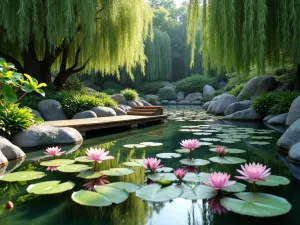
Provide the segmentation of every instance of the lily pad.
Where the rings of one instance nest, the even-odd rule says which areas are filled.
[[[208,146],[213,145],[213,143],[209,142],[199,142],[200,145],[204,146]]]
[[[178,197],[182,195],[183,191],[179,186],[172,185],[162,188],[162,186],[163,185],[155,183],[157,184],[151,184],[142,186],[142,188],[135,192],[137,197],[147,201],[156,202],[163,202],[171,200]]]
[[[77,176],[78,177],[86,179],[96,179],[102,176],[103,174],[97,171],[96,172],[90,171],[82,171],[84,172],[80,172]]]
[[[285,178],[285,177],[273,175],[268,175],[270,176],[265,177],[265,181],[257,181],[256,183],[257,185],[266,186],[271,186],[288,185],[290,183],[289,179]],[[252,181],[248,181],[249,183],[253,183]]]
[[[147,178],[148,178],[154,181],[160,181],[158,180],[162,181],[160,180],[166,181],[164,180],[173,181],[177,180],[176,176],[172,173],[147,173]]]
[[[244,163],[247,161],[245,160],[240,158],[234,157],[212,157],[210,158],[209,159],[209,160],[216,163],[225,164],[239,164]]]
[[[182,153],[188,153],[191,151],[188,149],[178,149],[176,150],[175,151],[175,152]]]
[[[189,182],[193,182],[202,183],[204,181],[208,181],[208,179],[209,173],[202,172],[198,174],[194,173],[186,173],[186,174],[183,179],[183,181]]]
[[[163,172],[168,173],[174,170],[172,169],[174,168],[168,167],[162,167],[156,170],[158,172]]]
[[[182,188],[183,192],[181,196],[180,197],[187,199],[193,200],[204,199],[208,199],[212,198],[217,195],[218,192],[214,189],[210,187],[205,185],[199,184],[193,187],[190,186],[185,184],[180,184],[182,185],[178,185]]]
[[[195,134],[193,135],[205,136],[212,135],[212,133],[204,132],[197,132],[192,134]]]
[[[244,153],[247,151],[239,149],[227,148],[229,149],[225,148],[225,150],[229,153],[233,154]],[[212,149],[208,149],[211,151],[216,152],[216,148],[210,148]]]
[[[19,182],[33,180],[41,178],[45,176],[46,174],[44,172],[34,171],[22,171],[18,172],[8,173],[0,177],[1,182],[2,181],[11,182]]]
[[[235,182],[234,184],[228,187],[220,189],[227,192],[242,192],[246,190],[246,185],[238,182]]]
[[[76,185],[72,182],[68,181],[69,182],[59,183],[62,181],[57,180],[53,180],[55,181],[47,181],[34,184],[30,185],[27,189],[27,192],[39,195],[44,195],[61,193],[72,189]]]
[[[49,167],[50,166],[54,166],[58,167],[63,165],[67,165],[74,164],[75,162],[75,160],[67,159],[53,159],[55,160],[50,160],[41,162],[40,164],[41,166],[45,166]]]
[[[135,192],[141,188],[141,185],[136,184],[127,182],[115,182],[113,183],[108,184],[105,186],[111,187],[118,188],[125,191],[129,193],[134,192]]]
[[[112,169],[100,171],[103,175],[112,176],[121,176],[133,174],[136,171],[126,168],[110,168]]]
[[[132,148],[130,149],[137,148],[143,148],[148,147],[146,145],[138,144],[127,144],[122,146],[126,148]]]
[[[75,158],[75,161],[83,163],[90,163],[95,161],[93,160],[85,159],[84,157],[86,156],[81,156],[83,157],[79,157]]]
[[[217,142],[221,140],[217,138],[202,138],[199,140],[203,141],[212,142]]]
[[[159,158],[167,158],[165,159],[177,158],[181,157],[181,154],[177,153],[160,153],[155,155]]]
[[[252,141],[254,142],[249,142],[249,144],[254,145],[269,145],[270,143],[270,142],[256,141]]]
[[[130,162],[124,162],[123,165],[133,167],[144,167],[144,159],[131,159]]]
[[[163,144],[164,143],[152,142],[143,142],[139,144],[141,145],[145,145],[146,146],[153,147],[162,146]]]
[[[91,169],[91,167],[87,165],[81,164],[73,164],[69,165],[64,165],[57,168],[58,171],[68,173],[72,173],[86,171],[90,169]]]
[[[206,160],[200,159],[184,159],[180,160],[181,163],[185,165],[194,166],[203,166],[209,164],[210,162]]]
[[[247,215],[257,217],[270,217],[282,215],[290,211],[291,205],[286,199],[276,196],[268,194],[260,193],[245,192],[241,193],[234,194],[239,199],[231,198],[226,197],[221,199],[221,205],[228,210],[229,210],[242,215]]]
[[[268,140],[272,139],[272,137],[264,136],[253,136],[250,138],[254,139],[263,140]]]
[[[241,141],[241,139],[236,139],[230,138],[232,139],[223,139],[219,142],[231,144]]]
[[[129,196],[128,192],[124,190],[119,188],[106,185],[102,185],[98,186],[94,186],[95,189],[97,193],[102,195],[109,199],[112,203],[114,203],[118,204],[125,201],[128,197]]]

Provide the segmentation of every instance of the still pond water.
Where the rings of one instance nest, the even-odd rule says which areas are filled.
[[[140,200],[132,192],[126,201],[120,204],[101,208],[81,206],[71,200],[71,192],[83,189],[84,180],[76,177],[77,174],[46,171],[46,167],[41,167],[37,159],[43,155],[43,149],[36,151],[29,152],[27,158],[15,171],[28,170],[35,170],[47,172],[47,176],[41,179],[22,183],[12,183],[0,182],[0,205],[4,205],[9,199],[15,203],[14,209],[10,211],[0,208],[0,225],[92,225],[96,224],[107,225],[241,225],[284,225],[299,225],[300,199],[300,182],[294,178],[287,167],[281,159],[285,159],[286,155],[280,155],[275,148],[275,144],[281,133],[272,132],[261,123],[232,123],[207,117],[198,109],[182,109],[178,110],[170,109],[171,117],[167,124],[115,134],[98,135],[102,137],[89,138],[79,147],[74,146],[79,149],[60,158],[73,158],[85,155],[85,150],[90,147],[104,147],[110,150],[110,154],[116,157],[111,162],[105,161],[100,169],[115,167],[122,167],[122,163],[132,158],[155,157],[157,153],[172,152],[180,148],[179,142],[184,139],[195,138],[222,138],[226,142],[210,141],[215,145],[221,145],[233,148],[246,150],[246,152],[237,156],[245,159],[249,162],[259,162],[269,166],[272,170],[272,174],[284,176],[292,181],[288,186],[268,187],[258,186],[259,192],[268,193],[286,198],[292,205],[292,210],[284,216],[269,218],[256,218],[223,211],[221,216],[206,199],[194,201],[177,198],[169,202],[159,203],[152,203]],[[35,196],[26,192],[27,185],[48,180],[74,181],[76,185],[73,190],[58,195]],[[134,167],[135,173],[128,176],[118,177],[106,177],[110,182],[121,181],[144,184],[144,168]],[[196,168],[200,172],[224,171],[234,176],[239,165],[224,165],[212,163],[206,166]],[[210,146],[202,146],[193,153],[193,158],[207,159],[217,155],[209,150]],[[137,144],[141,142],[161,142],[163,146],[142,148],[133,150],[122,146],[128,144]],[[188,156],[182,154],[181,158],[175,159],[162,159],[162,164],[167,167],[180,168],[179,160]],[[251,138],[255,136],[265,136],[273,138],[262,140]],[[241,139],[232,144],[229,139]],[[208,135],[196,135],[192,133],[208,133]],[[65,146],[63,150],[71,150],[71,146]],[[258,142],[270,142],[270,144],[262,145]],[[244,135],[243,139],[238,135]]]

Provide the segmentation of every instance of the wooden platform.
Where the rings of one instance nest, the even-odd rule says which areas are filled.
[[[82,132],[107,128],[126,126],[138,125],[145,124],[153,122],[163,122],[167,119],[167,115],[151,116],[139,116],[129,115],[125,115],[123,116],[101,117],[97,118],[81,119],[64,120],[54,121],[47,121],[42,123],[43,125],[47,125],[59,127],[71,127],[76,129],[81,132]]]
[[[132,115],[149,116],[154,116],[163,115],[163,107],[159,106],[137,106],[128,112],[128,115]]]

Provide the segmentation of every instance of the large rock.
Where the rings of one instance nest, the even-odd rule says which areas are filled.
[[[249,105],[251,105],[253,101],[251,100],[245,100],[238,102],[241,103],[249,107],[251,106]]]
[[[188,94],[185,98],[185,100],[188,100],[189,102],[200,101],[204,98],[203,97],[201,93],[200,92],[196,92],[194,93]]]
[[[209,99],[213,98],[215,91],[215,90],[212,86],[208,85],[205,85],[203,89],[203,97],[207,99]]]
[[[238,98],[239,100],[250,99],[250,98],[258,96],[265,92],[271,91],[275,88],[277,83],[276,82],[275,78],[271,76],[257,76],[248,81],[238,96]]]
[[[17,146],[13,144],[5,138],[1,136],[0,137],[0,152],[5,156],[7,160],[13,160],[20,159],[25,157],[25,153]]]
[[[300,142],[300,119],[299,119],[293,123],[285,132],[279,139],[276,144],[277,147],[282,150],[288,152],[291,147],[295,144],[299,142]]]
[[[284,113],[284,114],[277,115],[268,120],[267,123],[273,125],[284,126],[288,115],[288,113]]]
[[[288,153],[288,157],[293,161],[298,162],[300,162],[300,142],[298,142],[298,143],[292,146]]]
[[[100,91],[102,89],[97,85],[96,85],[90,80],[85,80],[83,81],[86,88],[87,87],[93,89],[97,91]]]
[[[171,83],[167,81],[163,81],[161,82],[164,87],[173,87],[171,88],[175,89],[175,86]]]
[[[48,99],[46,100],[42,100],[38,105],[38,109],[42,117],[45,121],[64,120],[68,119],[67,118],[62,108],[62,105],[57,101],[52,99]]]
[[[217,100],[221,97],[225,95],[225,96],[229,94],[225,93],[224,93],[219,95],[218,95],[213,98],[212,101],[216,101]]]
[[[150,103],[144,100],[140,100],[141,103],[145,106],[152,106]]]
[[[41,114],[37,111],[38,110],[32,109],[30,108],[31,113],[37,118],[42,118]]]
[[[169,101],[167,100],[162,100],[161,103],[163,105],[168,105],[169,103]]]
[[[116,113],[117,116],[126,115],[127,115],[127,112],[124,110],[118,107],[112,107],[112,108]]]
[[[127,101],[125,97],[121,94],[114,94],[116,95],[111,95],[110,98],[111,98],[117,102],[119,104],[127,104]]]
[[[76,129],[72,128],[64,127],[59,127],[61,128],[51,126],[41,125],[37,125],[29,128],[23,131],[18,132],[13,138],[12,143],[22,148],[29,148],[45,146],[53,145],[66,144],[72,144],[82,142],[83,139],[80,133]]]
[[[125,111],[126,112],[130,112],[128,111],[132,110],[132,107],[128,106],[129,105],[124,105],[120,104],[119,106],[118,104],[118,108],[119,108]]]
[[[128,101],[127,104],[128,105],[132,108],[136,108],[134,107],[138,106],[135,101]]]
[[[236,97],[230,94],[224,94],[218,98],[215,103],[213,107],[212,112],[213,113],[217,115],[224,115],[226,108],[233,103],[234,103],[238,101]]]
[[[190,104],[193,105],[201,105],[202,104],[201,101],[194,101]]]
[[[270,115],[269,115],[263,118],[263,122],[266,122],[272,118],[276,116],[277,115],[272,114]]]
[[[98,107],[93,107],[91,110],[95,112],[98,118],[99,117],[103,117],[116,116],[116,112],[111,108],[107,107],[97,106]]]
[[[247,109],[248,109],[248,105],[244,104],[240,102],[237,102],[230,104],[226,109],[224,114],[227,115],[229,115],[233,113]]]
[[[300,96],[298,96],[292,103],[290,107],[286,121],[286,126],[291,126],[296,120],[300,119]]]
[[[169,102],[169,105],[177,105],[177,102],[173,100]]]
[[[262,119],[262,115],[256,112],[254,109],[251,108],[236,112],[232,114],[225,116],[224,119],[233,120],[237,120],[254,121],[260,120]]]
[[[134,101],[134,103],[138,106],[144,106],[142,102],[140,101]]]
[[[208,113],[212,113],[213,111],[214,106],[216,102],[217,101],[212,101],[209,106],[207,110]]]
[[[177,95],[177,102],[181,101],[185,99],[184,92],[178,92]]]
[[[75,114],[72,119],[80,119],[93,118],[97,118],[97,115],[94,111],[90,110],[86,110],[88,111],[83,111]]]
[[[190,101],[186,100],[183,100],[177,103],[179,105],[190,105],[191,104]]]
[[[149,100],[150,99],[155,99],[157,102],[159,97],[157,95],[149,94],[151,95],[146,95],[145,97],[148,102]]]

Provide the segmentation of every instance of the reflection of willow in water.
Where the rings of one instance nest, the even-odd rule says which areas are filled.
[[[187,220],[187,224],[190,225],[209,225],[213,224],[213,216],[209,210],[207,202],[206,202],[203,200],[199,200],[197,201],[192,201],[191,207],[189,211],[188,210]]]

